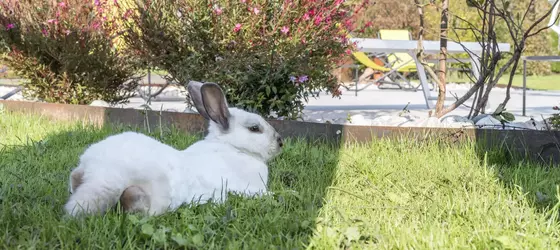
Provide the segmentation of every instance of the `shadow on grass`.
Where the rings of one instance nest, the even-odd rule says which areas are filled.
[[[185,206],[177,211],[146,219],[135,215],[127,215],[114,211],[102,216],[94,216],[83,219],[71,219],[64,216],[62,208],[68,197],[68,177],[70,170],[77,165],[79,157],[88,146],[103,139],[112,134],[132,130],[141,131],[180,150],[200,139],[201,135],[186,135],[176,128],[146,126],[150,131],[133,127],[107,125],[100,128],[80,125],[64,126],[37,116],[16,115],[11,121],[0,121],[0,126],[22,126],[9,133],[0,133],[6,140],[0,140],[0,227],[3,231],[0,237],[0,246],[6,248],[25,247],[67,249],[98,248],[102,249],[159,248],[175,248],[179,247],[207,249],[269,249],[273,248],[288,249],[304,248],[312,238],[315,221],[322,206],[327,187],[331,185],[338,162],[338,145],[298,140],[288,140],[283,153],[269,165],[269,190],[275,192],[274,196],[261,199],[244,199],[233,195],[223,206],[200,205],[195,207]],[[44,130],[39,135],[28,137],[27,132],[33,130]]]
[[[485,166],[492,168],[503,186],[517,192],[525,197],[531,205],[541,212],[550,212],[553,207],[558,204],[560,179],[560,167],[558,164],[560,160],[560,150],[557,132],[543,131],[504,131],[491,135],[485,131],[476,132],[476,149],[480,162]]]

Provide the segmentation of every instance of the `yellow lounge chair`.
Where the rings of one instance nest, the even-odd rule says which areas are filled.
[[[391,68],[399,68],[398,72],[417,72],[417,67],[415,62],[411,55],[407,53],[392,53],[387,56],[388,62],[391,66]],[[412,40],[410,36],[410,32],[407,30],[379,30],[379,38],[385,40]],[[430,67],[434,66],[432,64]]]
[[[378,58],[382,56],[386,57],[385,66],[380,66],[371,60],[365,52],[356,52],[352,55],[359,63],[378,72],[382,72],[385,74],[360,89],[356,88],[356,92],[362,90],[373,84],[379,83],[378,89],[386,89],[385,85],[393,85],[400,89],[407,90],[417,91],[420,86],[414,87],[410,82],[403,74],[417,73],[417,67],[414,59],[409,53],[391,53],[387,55],[380,55]],[[378,35],[379,39],[396,40],[411,40],[410,33],[408,30],[380,30]],[[430,82],[431,88],[433,88],[433,83]],[[433,67],[433,63],[428,66]],[[388,77],[390,81],[386,80]]]
[[[397,83],[396,77],[403,79],[408,86],[412,87],[409,80],[403,74],[403,73],[410,77],[411,74],[417,74],[418,71],[416,63],[414,59],[409,53],[392,53],[387,56],[387,67],[394,69],[398,69],[397,72],[393,73],[393,77],[390,79]],[[411,33],[407,30],[393,30],[383,29],[378,31],[378,35],[379,39],[390,40],[412,40]],[[429,63],[428,66],[430,67],[434,67],[434,63]],[[430,82],[431,87],[434,88],[433,83]],[[417,87],[413,89],[417,89],[420,85]]]

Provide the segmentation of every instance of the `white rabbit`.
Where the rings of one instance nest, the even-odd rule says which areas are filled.
[[[193,202],[205,203],[211,199],[218,203],[223,202],[228,191],[248,196],[259,195],[267,192],[268,172],[267,162],[280,153],[283,145],[281,137],[271,125],[259,115],[234,108],[229,108],[225,97],[220,87],[214,83],[202,83],[191,81],[188,85],[188,90],[198,111],[209,123],[207,136],[184,150],[180,151],[142,134],[131,132],[127,132],[111,136],[89,147],[80,158],[80,165],[73,170],[70,176],[70,190],[72,194],[65,206],[65,211],[72,216],[104,212],[116,204],[119,198],[125,211],[157,215],[174,210],[183,204]]]

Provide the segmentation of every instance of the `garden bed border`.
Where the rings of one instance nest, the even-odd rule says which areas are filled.
[[[475,140],[483,151],[491,147],[500,147],[504,150],[526,158],[548,163],[552,160],[554,164],[560,164],[560,131],[512,130],[443,128],[371,126],[363,126],[307,122],[283,120],[268,120],[283,137],[298,137],[313,141],[320,140],[336,143],[358,142],[363,143],[382,138],[400,138],[405,137],[412,140],[424,140],[430,137],[440,137],[452,143],[460,143],[467,139]],[[81,120],[98,126],[113,125],[126,125],[134,127],[148,127],[152,129],[172,126],[182,131],[190,133],[206,133],[206,121],[198,114],[174,112],[90,106],[19,101],[12,101],[0,100],[0,114],[7,112],[15,112],[37,114],[52,119],[66,121],[74,121]]]

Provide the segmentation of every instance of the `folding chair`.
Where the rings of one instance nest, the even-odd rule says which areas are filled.
[[[405,90],[411,90],[415,91],[421,86],[420,84],[416,87],[413,86],[410,81],[407,77],[412,75],[417,74],[417,67],[414,59],[410,54],[401,52],[399,53],[391,53],[386,56],[386,67],[394,69],[398,69],[396,71],[391,73],[388,78],[392,81],[382,80],[380,87],[381,89],[383,84],[395,85],[399,88]],[[388,40],[412,40],[411,33],[407,30],[380,30],[378,33],[378,38]],[[429,63],[428,66],[433,68],[434,64],[433,63]],[[432,82],[430,82],[431,87],[434,87]]]
[[[411,84],[410,80],[404,77],[418,72],[417,71],[415,60],[407,53],[392,53],[388,54],[384,53],[379,53],[371,54],[385,64],[382,66],[377,64],[370,59],[370,55],[363,52],[354,52],[353,57],[361,64],[375,71],[371,74],[358,77],[357,68],[356,70],[356,92],[363,90],[373,84],[377,84],[379,89],[396,89],[384,86],[391,85],[396,86],[398,89],[416,91],[423,85],[420,84],[415,87]],[[410,33],[406,30],[380,30],[378,36],[385,39],[396,40],[410,40],[411,38]],[[359,89],[357,85],[363,79],[369,78],[373,75],[380,72],[384,74],[382,76],[374,80],[369,80],[366,85]],[[431,89],[434,89],[434,84],[430,81]],[[349,89],[354,84],[352,84],[345,88]],[[429,66],[433,67],[434,63],[430,63]]]

